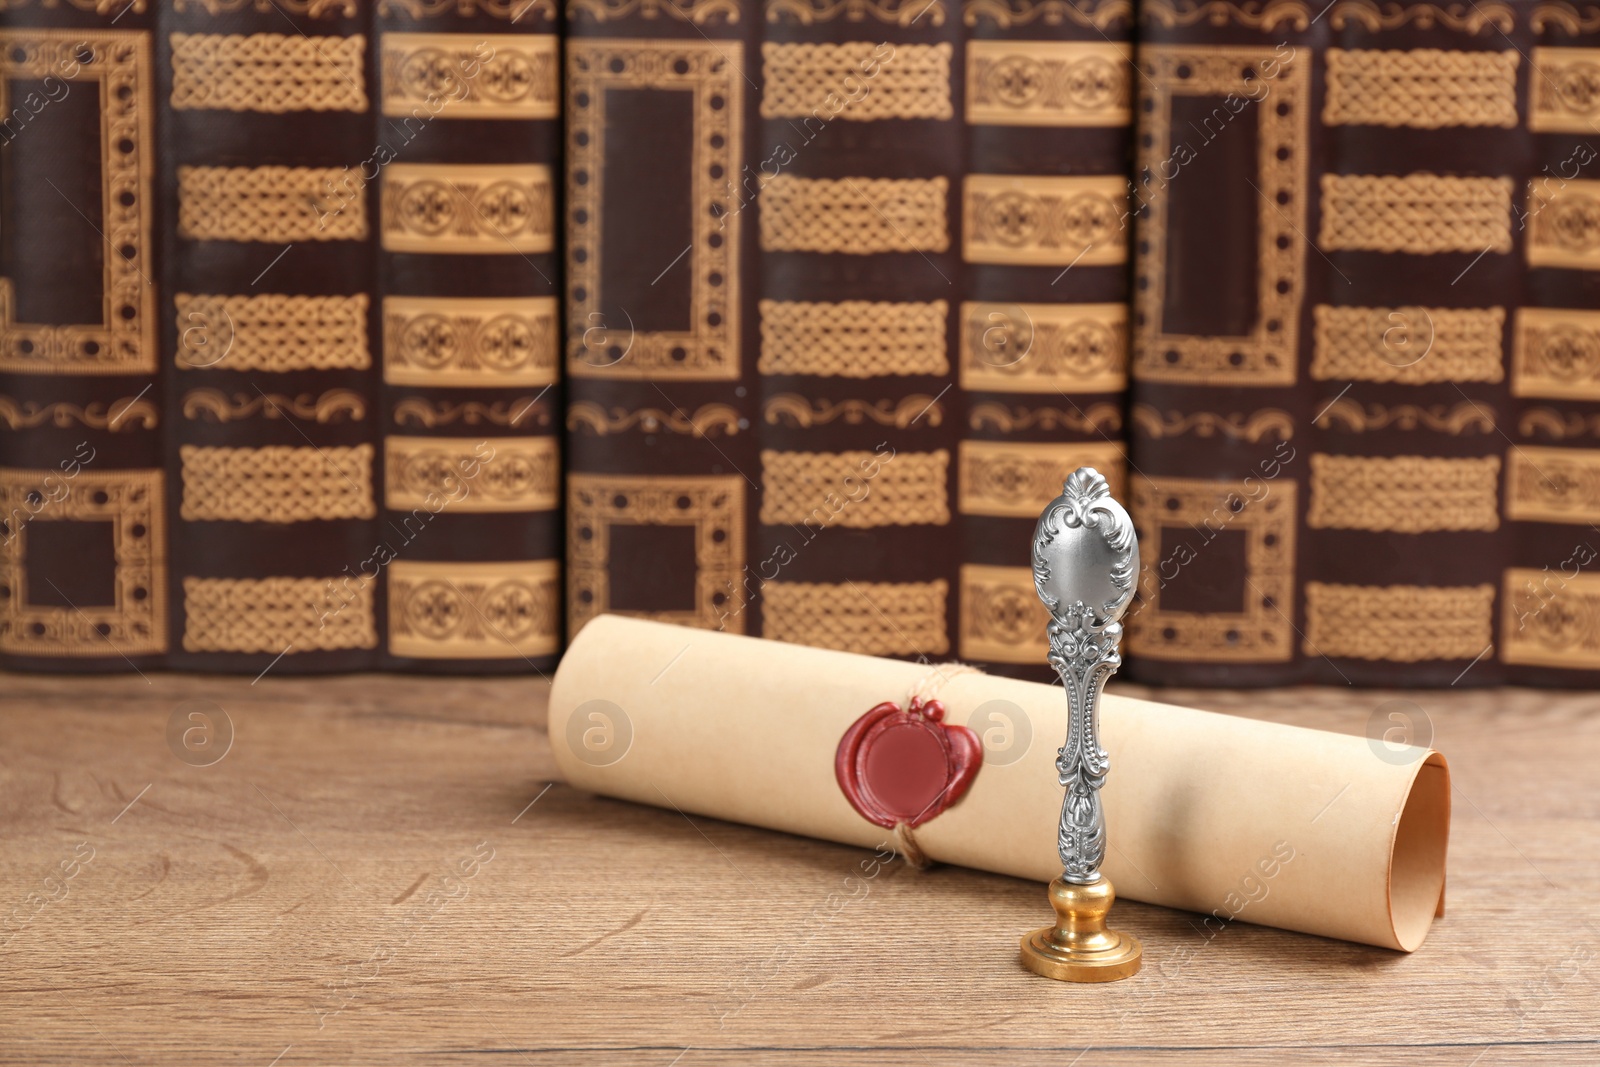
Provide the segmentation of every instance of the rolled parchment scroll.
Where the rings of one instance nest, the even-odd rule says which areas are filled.
[[[556,761],[571,785],[600,794],[862,847],[880,847],[887,834],[852,807],[834,774],[841,736],[865,713],[886,700],[906,705],[912,696],[940,701],[948,723],[972,726],[985,743],[984,763],[960,800],[915,828],[915,845],[930,859],[1042,882],[1059,875],[1055,823],[1060,802],[1053,760],[1066,727],[1067,703],[1060,687],[995,677],[953,665],[919,665],[614,616],[589,621],[567,650],[554,680],[548,727]],[[1375,748],[1367,739],[1107,695],[1101,706],[1101,739],[1119,773],[1108,779],[1101,797],[1113,840],[1103,868],[1123,898],[1405,951],[1417,949],[1442,905],[1450,799],[1448,764],[1432,749]]]

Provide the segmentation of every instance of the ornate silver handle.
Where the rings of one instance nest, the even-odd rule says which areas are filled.
[[[1138,546],[1132,522],[1126,510],[1112,498],[1106,480],[1092,467],[1080,467],[1067,479],[1062,493],[1045,508],[1035,529],[1032,559],[1036,591],[1053,618],[1048,625],[1049,661],[1064,683],[1069,703],[1068,733],[1056,760],[1061,784],[1066,789],[1058,833],[1058,847],[1066,881],[1084,885],[1097,881],[1106,846],[1106,827],[1099,794],[1108,770],[1108,756],[1099,743],[1098,702],[1103,685],[1122,663],[1118,648],[1122,632],[1120,620],[1132,598],[1139,566]]]

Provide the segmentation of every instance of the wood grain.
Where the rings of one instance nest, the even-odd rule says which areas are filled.
[[[1236,923],[1209,938],[1196,916],[1122,901],[1116,920],[1145,939],[1145,971],[1133,980],[1099,988],[1058,985],[1025,974],[1015,962],[1017,936],[1047,918],[1042,886],[946,866],[921,874],[858,850],[587,796],[558,783],[543,732],[547,687],[542,681],[355,677],[297,680],[173,676],[77,678],[1,675],[0,689],[0,1061],[90,1064],[201,1063],[743,1064],[767,1060],[811,1064],[1390,1064],[1489,1067],[1600,1062],[1600,939],[1595,907],[1600,894],[1600,695],[1551,692],[1385,692],[1342,690],[1161,693],[1160,699],[1358,734],[1386,700],[1410,700],[1424,712],[1456,782],[1447,914],[1413,956]],[[233,726],[232,748],[210,767],[168,736],[169,720],[221,709]]]

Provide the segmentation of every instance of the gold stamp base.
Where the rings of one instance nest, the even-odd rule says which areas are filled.
[[[1055,980],[1081,982],[1108,982],[1130,977],[1139,971],[1142,963],[1142,944],[1132,935],[1107,929],[1104,923],[1116,896],[1111,883],[1102,877],[1092,883],[1081,885],[1056,879],[1049,885],[1049,897],[1057,916],[1056,925],[1035,931],[1021,940],[1021,964],[1030,971]]]

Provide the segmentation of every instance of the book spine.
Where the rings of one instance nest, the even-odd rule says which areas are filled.
[[[1600,324],[1600,237],[1594,208],[1600,203],[1600,106],[1584,89],[1600,46],[1600,6],[1583,5],[1566,12],[1551,8],[1542,23],[1514,36],[1525,57],[1517,72],[1530,153],[1517,232],[1520,261],[1527,266],[1520,307],[1507,309],[1507,360],[1511,402],[1506,424],[1505,515],[1511,529],[1512,555],[1500,581],[1497,652],[1513,685],[1600,685],[1600,481]]]
[[[760,624],[747,589],[757,564],[751,552],[759,505],[756,216],[738,200],[745,167],[756,165],[759,64],[754,55],[765,12],[755,0],[645,0],[572,0],[566,25],[566,362],[568,389],[568,631],[573,636],[598,613],[617,612],[693,626],[757,635]]]
[[[943,0],[872,4],[872,19],[849,18],[846,6],[823,3],[771,4],[761,45],[760,138],[742,190],[745,215],[758,230],[760,279],[758,373],[761,509],[750,551],[760,585],[760,636],[809,645],[941,663],[955,653],[956,578],[962,548],[956,490],[962,403],[952,374],[958,294],[964,291],[961,227],[965,148],[960,114],[961,24],[959,5]]]
[[[561,176],[560,15],[554,0],[519,3],[439,3],[432,0],[380,0],[375,9],[376,118],[371,181],[378,232],[382,379],[376,416],[382,427],[383,510],[373,557],[362,568],[384,591],[385,664],[396,668],[448,672],[550,672],[561,649],[561,395],[557,380],[561,325],[556,203]]]
[[[964,199],[965,297],[956,309],[956,357],[966,413],[959,446],[959,499],[964,541],[960,574],[960,658],[998,673],[1047,678],[1046,612],[1034,588],[1030,544],[1039,514],[1077,466],[1092,466],[1106,477],[1117,500],[1132,492],[1123,434],[1129,324],[1127,269],[1131,232],[1129,189],[1132,112],[1132,14],[1127,5],[968,0],[963,116],[969,152]]]
[[[169,428],[158,352],[161,203],[153,175],[158,94],[154,61],[155,12],[143,4],[7,5],[0,12],[0,667],[60,671],[146,671],[162,665],[171,646],[167,494],[162,447]]]
[[[378,468],[371,317],[374,284],[371,240],[376,222],[357,167],[371,130],[370,19],[354,1],[276,5],[179,2],[161,9],[155,50],[160,110],[159,179],[166,264],[161,302],[166,402],[174,667],[259,674],[369,669],[377,664],[378,610],[373,591],[345,578],[377,538]]]

